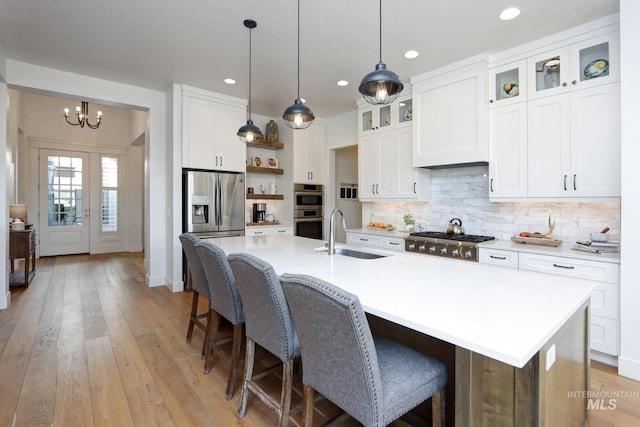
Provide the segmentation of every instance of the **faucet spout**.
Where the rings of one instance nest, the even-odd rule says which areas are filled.
[[[335,227],[334,222],[336,214],[339,213],[342,219],[342,226],[346,231],[346,224],[344,216],[341,210],[336,208],[332,212],[330,218],[329,243],[328,241],[328,255],[335,255]]]

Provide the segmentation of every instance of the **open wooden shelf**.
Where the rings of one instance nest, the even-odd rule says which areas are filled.
[[[285,170],[278,168],[269,168],[261,167],[247,166],[246,169],[247,172],[256,173],[277,174],[283,174]]]
[[[283,200],[284,196],[281,194],[272,195],[270,194],[257,194],[253,193],[255,194],[248,194],[246,195],[246,199],[250,199],[257,200],[255,199],[272,200]]]
[[[280,142],[270,142],[260,141],[262,142],[246,143],[247,148],[248,147],[259,148],[263,148],[277,150],[282,149],[284,148],[284,144]]]

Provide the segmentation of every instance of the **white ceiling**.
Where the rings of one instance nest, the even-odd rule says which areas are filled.
[[[259,25],[253,31],[252,113],[277,117],[296,99],[296,27],[297,1],[291,0],[0,0],[0,44],[9,58],[48,67],[164,91],[174,82],[248,99],[249,33],[242,23],[245,18],[255,19]],[[617,12],[619,0],[383,0],[383,62],[404,81],[417,74],[480,53],[494,53]],[[301,96],[318,117],[329,117],[353,109],[359,96],[357,88],[363,76],[373,70],[379,58],[379,3],[375,0],[301,0]],[[507,6],[518,6],[523,12],[514,21],[501,22],[497,15]],[[408,61],[402,54],[409,49],[419,50],[420,57]],[[232,87],[222,82],[227,76],[239,82]],[[351,83],[345,87],[337,87],[336,82],[342,78]]]

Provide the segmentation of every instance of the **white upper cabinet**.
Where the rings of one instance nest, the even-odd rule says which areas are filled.
[[[528,139],[527,132],[527,102],[520,102],[491,109],[489,115],[490,132],[489,193],[490,198],[518,198],[527,196],[527,143]]]
[[[246,101],[193,88],[187,89],[183,87],[183,152],[182,167],[191,168],[241,172],[245,170],[246,156],[246,146],[240,142],[236,134],[239,127],[246,123]]]
[[[293,183],[326,184],[327,169],[327,158],[328,154],[327,150],[325,125],[316,119],[310,127],[306,129],[293,130],[280,121],[280,139],[287,145],[292,146],[293,178]]]
[[[480,60],[476,57],[466,61],[467,65],[450,66],[412,78],[413,92],[413,166],[418,167],[428,167],[464,164],[485,163],[489,160],[488,137],[488,128],[487,65],[484,59]]]
[[[528,99],[533,99],[606,84],[619,81],[620,77],[619,62],[619,32],[613,32],[582,41],[533,56],[528,59]]]
[[[358,147],[359,159],[358,171],[359,175],[359,197],[361,201],[374,200],[428,200],[430,193],[430,171],[412,167],[412,131],[410,127],[375,133],[370,133],[360,138]]]
[[[529,147],[528,165],[529,181],[528,196],[533,197],[620,197],[620,83],[613,83],[559,95],[534,100],[529,103]]]
[[[372,132],[390,130],[410,126],[412,122],[413,114],[413,108],[410,88],[405,87],[402,95],[390,105],[372,105],[367,103],[362,99],[357,102],[358,106],[358,133],[360,137]]]
[[[527,61],[524,59],[497,67],[493,67],[489,69],[489,104],[490,108],[500,107],[516,103],[522,102],[527,100],[527,78],[526,74],[527,66]]]

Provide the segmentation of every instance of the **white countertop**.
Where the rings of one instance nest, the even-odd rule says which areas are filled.
[[[366,260],[315,251],[324,245],[324,241],[284,235],[266,235],[205,239],[221,247],[226,253],[243,252],[252,254],[270,263],[277,273],[304,273],[323,279],[358,295],[367,312],[453,344],[520,368],[526,364],[579,307],[588,300],[595,286],[592,282],[569,278],[501,268],[477,263],[416,254],[366,250],[391,255],[384,258]]]
[[[347,229],[346,232],[360,233],[367,234],[383,236],[397,238],[404,238],[410,233],[407,231],[403,231],[396,228],[392,230],[377,230],[373,228],[365,227],[360,228],[355,228]]]
[[[572,249],[566,246],[562,246],[554,247],[538,245],[518,243],[510,240],[494,240],[477,244],[479,248],[506,250],[520,252],[532,253],[562,257],[568,258],[581,259],[593,261],[597,261],[620,264],[620,253],[605,253],[601,254],[582,251]]]

